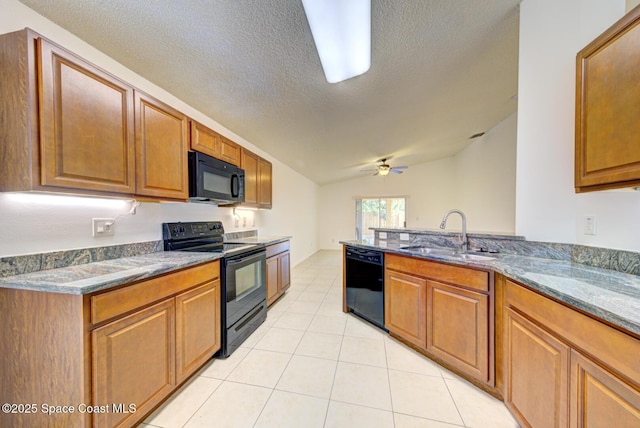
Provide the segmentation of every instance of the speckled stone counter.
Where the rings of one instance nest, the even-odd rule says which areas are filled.
[[[594,316],[635,334],[640,336],[640,276],[581,264],[570,261],[509,254],[485,254],[493,258],[489,260],[464,260],[452,255],[442,254],[421,254],[415,250],[401,249],[408,243],[386,242],[382,245],[376,241],[362,240],[364,241],[341,241],[342,244],[374,249],[416,257],[491,270],[504,275]]]
[[[130,257],[126,257],[91,263],[74,265],[61,268],[45,270],[0,278],[0,287],[34,290],[38,291],[80,295],[102,290],[143,279],[217,259],[223,256],[219,253],[171,252],[160,252],[152,253]]]
[[[293,237],[289,236],[257,236],[251,236],[226,240],[225,242],[233,243],[252,244],[259,244],[267,246],[275,244],[289,240]]]

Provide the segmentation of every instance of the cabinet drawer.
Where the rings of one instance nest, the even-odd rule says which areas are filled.
[[[385,264],[386,268],[401,271],[410,272],[415,275],[448,283],[464,286],[478,290],[488,292],[490,283],[490,272],[478,270],[415,258],[388,254],[385,259]]]
[[[638,356],[640,355],[640,340],[611,327],[601,322],[559,303],[547,298],[512,281],[506,280],[505,305],[514,309],[526,315],[533,320],[542,320],[543,327],[551,330],[578,348],[599,359],[606,362],[614,370],[626,376],[640,386],[640,368]]]
[[[91,323],[96,324],[160,300],[202,283],[215,279],[219,277],[219,261],[212,262],[141,282],[133,285],[97,295],[91,297]]]
[[[289,250],[290,249],[290,245],[289,241],[285,241],[277,244],[271,245],[266,247],[266,257],[268,258],[275,255]]]

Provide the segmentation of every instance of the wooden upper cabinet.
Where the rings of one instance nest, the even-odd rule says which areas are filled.
[[[640,185],[640,103],[640,80],[637,75],[640,68],[640,7],[639,5],[577,54],[576,79],[575,187],[577,192],[636,186]]]
[[[241,167],[245,172],[245,200],[243,205],[252,206],[257,206],[258,190],[258,170],[259,156],[243,148],[241,149]]]
[[[135,91],[135,97],[137,117],[136,124],[136,152],[137,194],[162,198],[183,199],[188,199],[187,147],[188,129],[188,118],[182,113],[139,91]]]
[[[258,207],[270,209],[272,208],[272,163],[260,157],[258,165]]]
[[[241,147],[236,143],[194,120],[191,120],[191,139],[190,146],[192,150],[200,152],[234,165],[241,166]]]
[[[220,143],[221,152],[219,158],[224,161],[234,165],[239,166],[241,162],[241,147],[234,142],[223,136],[222,135],[220,139]]]
[[[220,158],[221,148],[220,135],[216,132],[194,120],[191,120],[191,131],[190,146],[191,150],[197,151],[216,158]]]
[[[40,92],[40,119],[41,141],[40,153],[41,185],[48,186],[125,193],[135,193],[135,165],[133,88],[125,83],[42,38],[37,38]]]
[[[245,201],[243,205],[257,208],[272,209],[272,163],[243,148],[241,150],[241,167],[245,172]]]

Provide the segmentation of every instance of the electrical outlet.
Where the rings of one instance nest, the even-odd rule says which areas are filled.
[[[110,236],[114,236],[114,226],[115,218],[92,218],[92,237]]]
[[[594,215],[588,215],[590,216],[585,216],[584,221],[584,234],[587,235],[596,235],[596,216]]]
[[[410,234],[408,233],[400,233],[400,235],[399,236],[401,241],[409,241],[410,239]]]

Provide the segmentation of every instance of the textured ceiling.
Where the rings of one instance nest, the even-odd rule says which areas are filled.
[[[470,143],[469,136],[489,129],[516,110],[518,50],[518,21],[520,0],[372,0],[372,66],[366,74],[334,85],[326,82],[300,0],[20,0],[28,6],[152,82],[161,87],[317,183],[324,184],[366,174],[358,172],[383,157],[392,157],[390,165],[413,165],[453,155]]]

